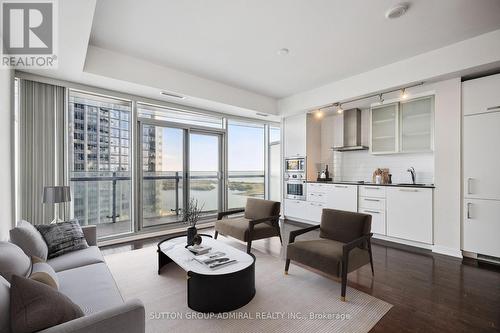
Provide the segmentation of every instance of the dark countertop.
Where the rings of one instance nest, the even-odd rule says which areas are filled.
[[[307,181],[307,183],[331,184],[342,184],[351,185],[372,186],[378,186],[399,187],[403,187],[424,188],[435,188],[434,184],[416,184],[414,185],[409,183],[407,184],[396,183],[394,184],[377,184],[369,182],[358,181]]]

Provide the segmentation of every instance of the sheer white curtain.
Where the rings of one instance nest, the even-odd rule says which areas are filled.
[[[65,150],[64,146],[66,130],[65,95],[65,88],[58,86],[22,79],[19,83],[19,185],[19,193],[20,217],[34,224],[46,224],[51,222],[54,216],[54,206],[42,204],[43,190],[44,186],[65,185]],[[63,216],[63,211],[60,206],[59,216]]]

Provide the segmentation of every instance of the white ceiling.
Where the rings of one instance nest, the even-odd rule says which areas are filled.
[[[99,0],[96,5],[90,41],[91,45],[132,56],[275,98],[281,98],[404,59],[500,28],[500,0],[413,0],[407,15],[395,20],[387,20],[384,16],[387,9],[399,2],[392,0],[219,0],[141,0]],[[284,47],[290,49],[289,56],[279,56],[276,51]]]

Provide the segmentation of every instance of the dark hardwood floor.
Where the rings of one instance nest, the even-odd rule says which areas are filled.
[[[392,309],[378,322],[371,332],[500,332],[500,270],[497,266],[479,265],[474,261],[462,260],[409,247],[399,246],[394,247],[386,243],[374,243],[373,248],[375,274],[373,278],[368,265],[349,275],[349,286],[370,294],[393,305]],[[252,248],[283,258],[285,255],[278,238],[255,241]],[[122,245],[109,246],[102,249],[104,254],[126,251],[147,246],[154,246],[165,236]],[[289,232],[302,227],[292,223],[285,222],[282,228],[283,240],[287,244]],[[316,231],[299,237],[303,239],[313,239],[319,237]],[[203,233],[213,234],[213,229],[199,231]],[[292,263],[289,271],[294,271]]]

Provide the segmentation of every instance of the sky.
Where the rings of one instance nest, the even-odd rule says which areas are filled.
[[[264,128],[244,126],[237,124],[230,124],[228,130],[228,171],[264,171]],[[190,137],[191,144],[190,149],[190,167],[191,171],[217,171],[219,161],[218,152],[219,146],[218,141],[218,137],[213,135],[196,134],[192,133]],[[182,171],[183,149],[183,130],[174,128],[163,128],[163,171]]]

